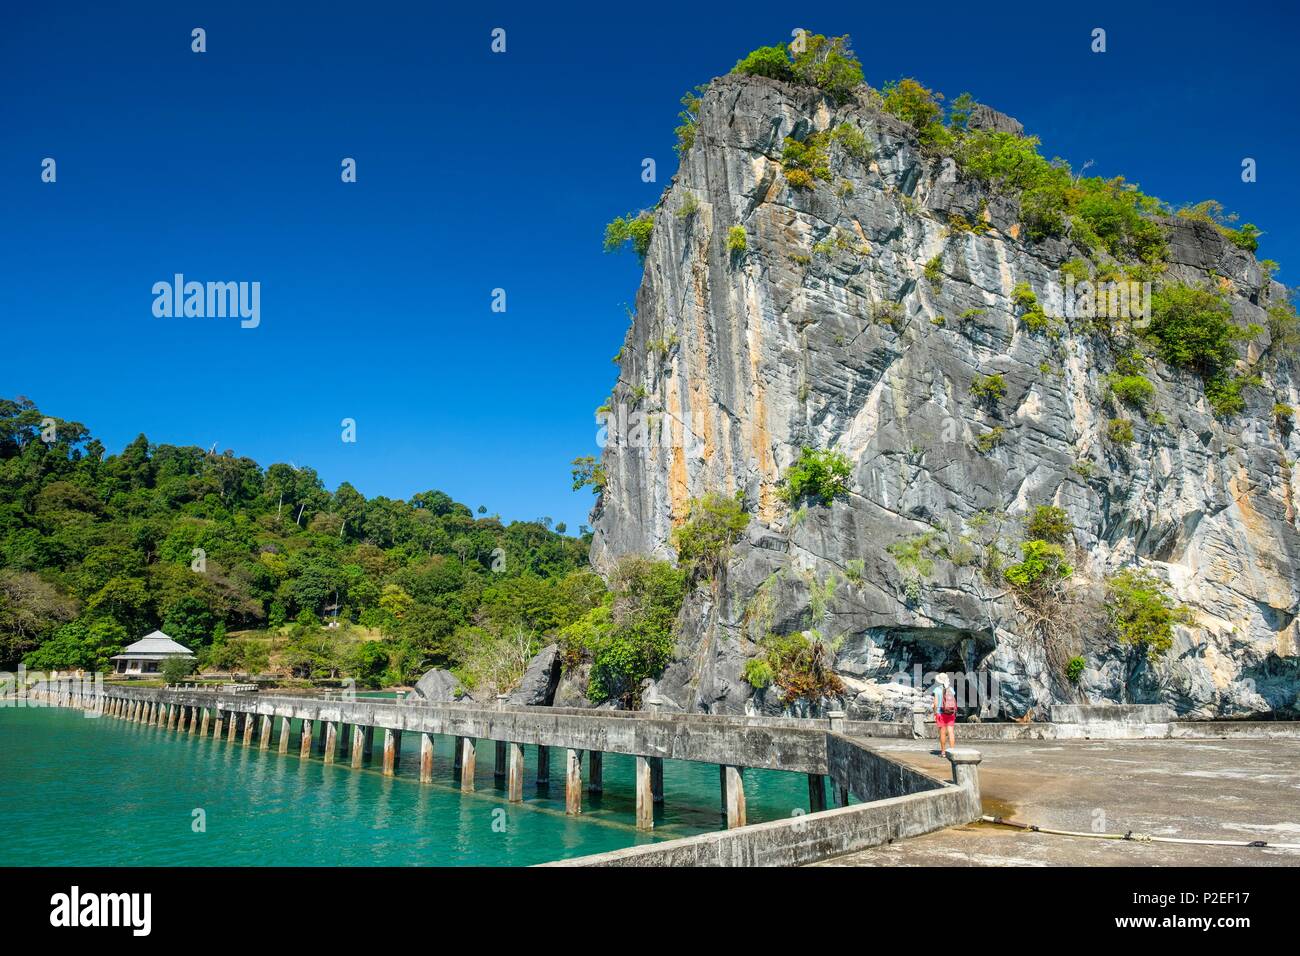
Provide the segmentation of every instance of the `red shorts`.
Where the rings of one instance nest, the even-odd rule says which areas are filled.
[[[947,714],[940,712],[936,714],[936,724],[939,726],[951,726],[955,725],[956,714]]]

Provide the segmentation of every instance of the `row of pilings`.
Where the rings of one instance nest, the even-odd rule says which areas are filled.
[[[73,688],[34,693],[29,696],[59,706],[79,708],[116,719],[158,727],[174,733],[210,738],[309,759],[315,752],[327,765],[345,761],[353,768],[362,769],[372,757],[377,729],[382,731],[381,773],[394,776],[401,762],[403,730],[334,720],[259,714],[207,705],[109,695],[94,691],[83,692],[73,684]],[[584,792],[595,796],[604,792],[603,751],[556,747],[564,751],[565,804],[568,815],[582,813]],[[654,827],[654,808],[664,803],[663,758],[635,755],[636,827],[648,830]],[[523,802],[526,744],[495,739],[494,777],[505,789],[508,802]],[[743,766],[719,765],[720,809],[730,829],[747,824]],[[476,786],[477,738],[460,736],[454,738],[452,770],[462,792],[473,792]],[[434,780],[435,734],[420,733],[419,782],[430,783]],[[536,783],[543,788],[550,785],[552,746],[536,744]],[[827,808],[825,776],[809,773],[809,811],[816,812]],[[839,805],[848,805],[848,792],[838,791]]]

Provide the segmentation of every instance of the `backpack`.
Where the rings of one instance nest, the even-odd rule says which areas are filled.
[[[945,688],[942,700],[942,712],[945,714],[955,714],[957,709],[957,703],[954,692],[952,688]]]

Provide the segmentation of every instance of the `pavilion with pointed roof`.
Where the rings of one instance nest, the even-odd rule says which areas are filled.
[[[170,658],[181,657],[193,659],[195,655],[187,648],[161,631],[156,630],[140,640],[125,648],[123,652],[110,658],[114,663],[114,673],[128,675],[158,674],[161,670],[163,662]]]

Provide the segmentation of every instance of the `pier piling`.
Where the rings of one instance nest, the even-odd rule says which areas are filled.
[[[461,779],[460,788],[462,792],[473,792],[475,788],[476,755],[475,739],[467,737],[460,738],[461,746],[460,751]]]
[[[421,783],[431,783],[433,778],[434,754],[434,738],[432,734],[421,733],[421,745],[419,779]]]
[[[580,814],[582,807],[582,794],[581,751],[566,747],[566,813],[573,815]]]
[[[507,745],[508,757],[508,802],[522,802],[523,796],[524,756],[523,746],[517,743],[511,742]]]
[[[360,769],[363,765],[363,758],[365,751],[365,734],[366,728],[358,724],[354,724],[352,728],[352,740],[350,750],[350,767]]]
[[[648,830],[653,828],[653,811],[654,801],[652,779],[651,758],[636,756],[635,761],[635,787],[636,825],[637,829]]]
[[[401,731],[388,728],[384,728],[384,737],[382,771],[385,776],[391,776],[395,774],[400,759]]]
[[[538,745],[537,750],[537,758],[536,783],[538,787],[545,787],[549,786],[550,773],[550,748],[545,745]]]
[[[728,829],[746,826],[746,803],[743,785],[743,768],[727,765],[722,768],[725,792],[724,796]]]
[[[324,762],[328,764],[334,763],[336,758],[338,739],[338,722],[334,721],[326,721],[324,732]]]

